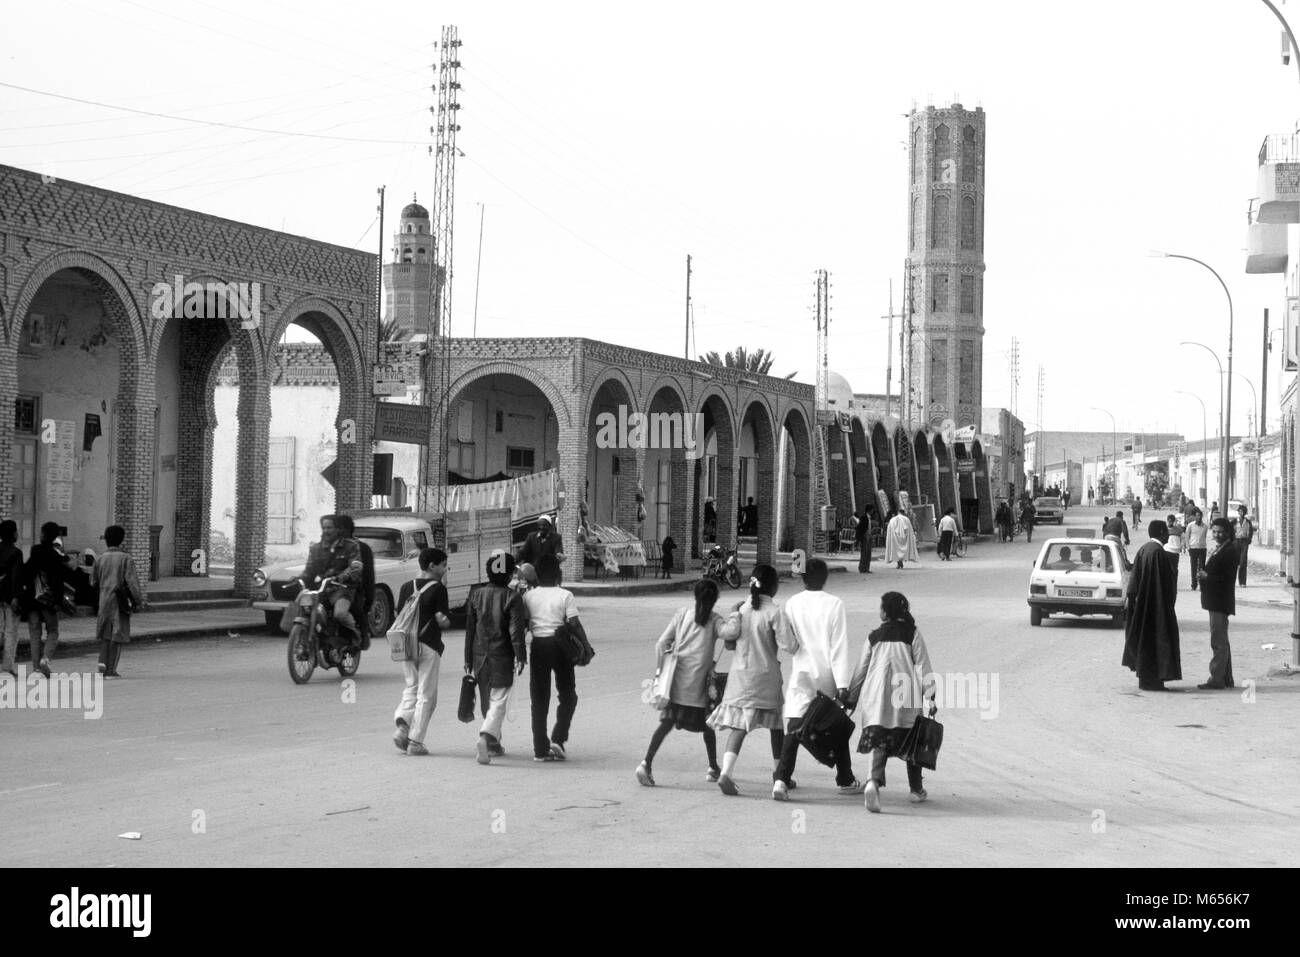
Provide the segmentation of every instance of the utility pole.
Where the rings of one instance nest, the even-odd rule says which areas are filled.
[[[889,283],[889,313],[884,318],[888,320],[887,335],[887,345],[886,400],[885,415],[890,416],[892,403],[892,367],[893,345],[893,322],[895,318],[902,318],[904,314],[895,314],[893,310],[892,295],[892,278]]]
[[[689,253],[686,258],[686,292],[684,325],[685,329],[684,340],[684,358],[689,361],[690,357],[691,300],[692,257]]]
[[[1018,391],[1020,382],[1019,351],[1018,338],[1013,335],[1010,356],[1011,398],[1011,411],[1013,416],[1019,416],[1018,403]]]
[[[904,317],[903,330],[900,343],[900,360],[902,367],[902,374],[900,378],[900,391],[905,404],[904,420],[910,434],[913,421],[914,379],[912,362],[913,356],[913,322],[915,286],[911,260],[905,261]]]
[[[815,302],[815,314],[817,329],[817,371],[815,409],[821,411],[828,408],[828,393],[829,389],[828,368],[829,287],[828,274],[825,269],[817,270]]]
[[[1263,312],[1263,337],[1262,362],[1259,419],[1259,434],[1261,439],[1266,432],[1266,413],[1268,361],[1270,348],[1269,325],[1269,311],[1266,307]],[[1259,507],[1257,495],[1256,511]]]
[[[1035,470],[1041,481],[1043,477],[1043,466],[1045,466],[1046,452],[1044,441],[1046,436],[1043,427],[1043,409],[1044,387],[1045,380],[1043,367],[1041,362],[1038,367],[1038,385],[1036,414],[1040,439],[1036,444],[1036,457]]]
[[[479,298],[479,285],[481,270],[481,262],[485,206],[480,201],[480,226],[476,267],[474,308],[473,315],[473,329],[472,334],[476,339],[477,333],[477,318]]]
[[[382,275],[384,255],[384,215],[386,186],[380,186],[377,191],[379,198],[378,206],[379,226],[379,246],[377,267],[375,307],[376,311],[376,365],[383,365],[382,348],[382,299],[383,295],[382,284]]]

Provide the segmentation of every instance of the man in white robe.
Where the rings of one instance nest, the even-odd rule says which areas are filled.
[[[783,613],[800,646],[793,659],[785,697],[783,714],[787,724],[786,733],[773,787],[773,800],[787,801],[799,745],[796,734],[808,709],[819,691],[842,702],[846,700],[853,669],[849,656],[846,613],[843,601],[823,590],[828,574],[827,564],[819,559],[810,559],[803,575],[805,590],[791,597],[784,605]],[[842,742],[835,742],[837,782],[841,794],[859,794],[862,787],[853,774],[850,743],[846,734]]]
[[[902,569],[904,561],[919,561],[916,543],[916,536],[910,519],[901,511],[897,511],[889,521],[886,531],[886,562],[896,562],[897,568]]]

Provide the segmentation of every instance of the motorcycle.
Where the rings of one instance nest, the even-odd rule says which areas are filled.
[[[337,668],[342,677],[350,677],[358,671],[361,652],[360,639],[354,639],[341,647],[338,642],[338,626],[321,596],[332,582],[333,578],[325,578],[317,590],[311,590],[299,579],[301,589],[294,599],[297,609],[288,640],[287,656],[290,675],[295,684],[307,684],[318,665],[323,668]]]
[[[719,544],[713,544],[707,554],[701,577],[705,579],[712,579],[725,583],[730,587],[734,589],[741,587],[741,575],[737,563],[737,549],[733,547],[725,549]]]

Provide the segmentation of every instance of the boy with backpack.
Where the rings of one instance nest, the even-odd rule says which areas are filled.
[[[399,627],[408,602],[415,602],[416,640],[414,658],[402,662],[405,684],[395,715],[396,732],[393,739],[398,749],[409,755],[421,756],[429,753],[423,742],[437,701],[437,686],[441,657],[445,650],[441,631],[450,626],[447,591],[442,581],[447,571],[447,555],[442,549],[426,548],[420,552],[418,562],[421,570],[419,578],[403,585],[399,594],[399,613],[393,627]]]

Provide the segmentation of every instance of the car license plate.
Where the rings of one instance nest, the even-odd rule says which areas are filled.
[[[1086,588],[1078,588],[1062,587],[1057,589],[1057,594],[1061,597],[1084,598],[1088,598],[1093,596],[1093,590]]]

